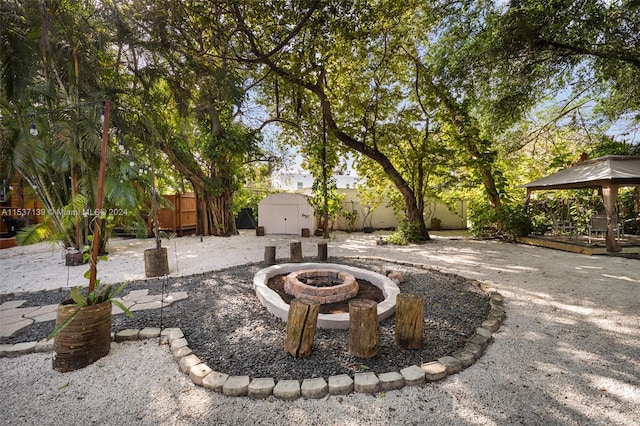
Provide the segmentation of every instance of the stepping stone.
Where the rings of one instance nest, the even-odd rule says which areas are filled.
[[[405,379],[405,384],[409,386],[414,386],[423,384],[425,381],[425,372],[421,368],[416,365],[413,365],[400,370],[400,372]]]
[[[246,396],[248,393],[248,387],[250,383],[250,379],[249,376],[230,376],[225,382],[222,388],[223,394],[227,396]]]
[[[353,379],[349,376],[345,374],[340,375],[330,376],[328,385],[329,387],[329,393],[332,395],[345,395],[350,393],[353,391],[354,387]]]
[[[132,312],[140,311],[145,310],[160,309],[162,305],[160,301],[158,300],[156,301],[149,302],[143,303],[135,303],[128,309]]]
[[[228,374],[215,371],[212,371],[211,373],[204,377],[202,385],[206,388],[218,392],[223,392],[223,387],[229,376]]]
[[[54,339],[51,339],[47,341],[46,339],[41,339],[43,340],[38,341],[35,346],[34,351],[39,353],[44,352],[50,352],[53,350],[54,344]]]
[[[405,379],[403,375],[397,372],[388,372],[377,375],[380,381],[380,385],[381,389],[387,391],[401,388],[405,386]]]
[[[264,399],[270,396],[275,386],[275,382],[273,378],[255,378],[250,382],[248,389],[248,396],[253,399]]]
[[[326,381],[321,377],[315,378],[304,379],[302,383],[301,389],[301,393],[304,398],[309,399],[317,399],[322,398],[327,395],[328,391],[328,386]]]
[[[13,357],[33,353],[35,349],[37,342],[24,342],[15,344],[9,348],[6,352],[6,356]]]
[[[14,345],[8,344],[0,344],[0,357],[6,357],[7,355],[7,351]]]
[[[134,290],[130,291],[127,295],[123,296],[122,299],[128,301],[134,300],[139,297],[148,295],[148,289],[144,289],[142,290]]]
[[[299,398],[301,394],[300,384],[298,380],[280,380],[276,385],[273,390],[273,395],[277,398],[284,400],[294,400]]]
[[[33,319],[36,323],[55,320],[57,316],[57,309],[58,305],[55,304],[51,305],[47,305],[39,307],[36,311],[31,312],[24,317]]]
[[[187,292],[174,292],[176,293],[171,293],[167,296],[165,298],[165,303],[169,304],[188,298],[188,296]]]
[[[378,391],[380,387],[380,382],[378,378],[375,373],[371,372],[366,372],[364,373],[356,373],[354,376],[354,388],[355,392],[366,393],[374,393]]]
[[[12,323],[3,323],[0,329],[0,337],[8,337],[17,331],[34,323],[34,320],[30,319],[25,319],[23,318]]]
[[[0,307],[0,311],[4,311],[6,310],[18,308],[22,305],[28,301],[26,300],[11,300],[13,301],[8,301],[1,304]]]

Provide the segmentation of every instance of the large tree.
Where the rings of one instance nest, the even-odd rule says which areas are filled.
[[[244,78],[240,70],[219,59],[229,46],[205,42],[211,39],[211,27],[216,27],[216,19],[204,11],[202,2],[141,1],[112,3],[111,11],[120,40],[125,47],[123,55],[134,78],[132,92],[139,100],[136,106],[140,120],[139,132],[147,133],[138,137],[148,149],[158,148],[165,154],[175,168],[188,180],[196,195],[197,211],[197,232],[206,235],[231,235],[236,233],[233,211],[233,195],[239,188],[243,178],[243,164],[260,158],[258,134],[249,130],[237,120],[245,99]]]

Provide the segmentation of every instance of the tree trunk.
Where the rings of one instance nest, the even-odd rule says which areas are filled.
[[[296,358],[306,357],[311,355],[313,342],[316,330],[318,314],[319,314],[320,303],[311,300],[294,298],[291,302],[288,315],[285,340],[285,351]]]
[[[378,354],[380,342],[380,327],[377,315],[377,302],[367,299],[354,299],[349,302],[349,318],[350,322],[349,335],[349,351],[355,356],[361,358],[371,358]]]
[[[425,296],[416,294],[406,293],[400,293],[396,299],[396,341],[398,345],[405,349],[418,349],[422,346],[424,329],[424,310]]]
[[[322,85],[324,74],[320,75],[316,84],[309,84],[291,75],[277,65],[266,56],[260,61],[265,64],[277,75],[284,78],[293,84],[304,88],[317,96],[320,101],[324,120],[328,131],[346,146],[361,153],[379,164],[385,173],[403,196],[409,222],[413,224],[423,240],[431,240],[424,220],[423,213],[418,207],[415,194],[412,189],[387,157],[376,148],[357,140],[343,132],[338,126],[334,119],[331,103],[326,94]],[[254,49],[254,53],[260,53]]]
[[[299,241],[295,241],[290,243],[290,261],[293,263],[301,263],[303,259],[302,252],[302,243]]]
[[[327,261],[328,257],[328,250],[327,241],[322,241],[318,242],[318,260],[321,261]]]
[[[276,246],[266,246],[265,249],[264,257],[264,261],[266,265],[274,265],[276,262]]]

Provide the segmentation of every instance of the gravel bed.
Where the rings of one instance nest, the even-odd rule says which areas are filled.
[[[285,324],[268,312],[258,300],[252,287],[253,275],[264,266],[246,265],[194,276],[131,282],[124,292],[139,289],[149,289],[149,294],[186,291],[189,297],[163,309],[136,311],[133,319],[121,314],[112,317],[113,331],[131,328],[158,327],[178,327],[182,329],[194,353],[212,369],[232,375],[247,375],[251,377],[273,377],[278,380],[323,377],[367,371],[381,372],[397,371],[407,366],[427,362],[460,350],[487,316],[489,309],[488,297],[474,282],[463,278],[385,262],[332,258],[332,263],[342,263],[365,269],[379,267],[403,273],[405,281],[399,285],[402,292],[423,293],[426,297],[424,346],[418,350],[404,350],[394,343],[394,316],[381,323],[381,338],[379,355],[370,359],[360,359],[348,352],[348,330],[317,330],[311,357],[296,360],[283,350]],[[68,290],[59,290],[17,294],[0,295],[0,303],[17,299],[27,300],[24,307],[57,303],[68,297]],[[44,339],[53,329],[53,321],[31,325],[7,338],[0,338],[0,345]]]

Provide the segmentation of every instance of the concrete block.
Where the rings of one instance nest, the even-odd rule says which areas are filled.
[[[229,377],[229,374],[213,371],[203,378],[203,382],[202,384],[205,388],[213,390],[217,392],[222,392],[225,383]]]
[[[328,385],[326,381],[322,377],[316,378],[304,379],[301,386],[301,393],[304,398],[309,399],[317,399],[322,398],[327,395],[328,391]]]
[[[354,376],[354,391],[362,393],[374,393],[380,390],[380,382],[378,378],[375,373],[371,372],[365,372],[363,373],[356,373]]]
[[[397,372],[388,372],[377,375],[380,381],[380,385],[381,389],[386,391],[390,390],[399,389],[405,386],[405,379],[403,375]]]
[[[294,400],[300,398],[301,394],[300,384],[298,380],[280,380],[276,385],[273,390],[273,395],[277,398],[284,400]]]
[[[248,387],[248,396],[253,399],[264,399],[270,396],[275,386],[275,382],[273,378],[254,378],[250,383]]]
[[[330,376],[328,381],[329,391],[330,395],[345,395],[353,392],[354,387],[354,383],[352,378],[345,374],[341,374],[343,375]]]
[[[230,376],[225,382],[222,388],[223,394],[227,396],[246,396],[248,393],[248,389],[250,382],[249,376]]]
[[[409,386],[414,386],[422,384],[425,382],[425,372],[421,368],[416,365],[412,365],[401,370],[400,372],[403,376],[405,380],[405,384]]]

